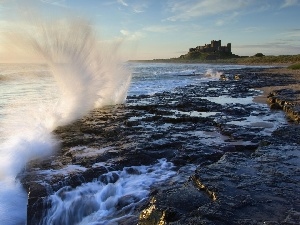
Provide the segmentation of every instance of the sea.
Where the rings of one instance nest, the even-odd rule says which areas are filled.
[[[93,105],[82,103],[94,94],[88,91],[89,79],[77,79],[80,74],[76,73],[72,79],[72,70],[68,69],[57,73],[61,76],[70,73],[68,79],[64,81],[55,77],[58,75],[53,75],[57,70],[47,64],[0,64],[0,174],[0,224],[26,224],[26,213],[27,195],[17,177],[24,169],[30,160],[47,156],[53,154],[57,146],[57,142],[50,133],[57,125],[66,124],[77,118],[79,118],[95,107],[99,107],[109,104],[126,103],[126,96],[137,95],[152,95],[159,92],[171,91],[177,87],[192,85],[199,85],[212,80],[218,80],[220,75],[228,70],[245,68],[250,66],[236,65],[196,64],[126,62],[117,65],[120,78],[125,74],[126,79],[121,78],[123,87],[110,85],[110,82],[114,82],[116,77],[112,76],[113,80],[109,81],[102,79],[98,84],[99,90],[94,88],[102,103],[97,98],[93,98]],[[42,224],[97,224],[110,224],[116,224],[121,215],[114,206],[115,201],[122,196],[133,194],[141,201],[148,196],[150,185],[168,179],[176,174],[171,163],[162,159],[152,166],[134,167],[141,172],[138,178],[123,171],[116,171],[121,178],[116,184],[89,183],[69,192],[67,200],[63,201],[58,197],[58,193],[53,193],[53,209]],[[93,193],[91,199],[97,207],[97,212],[85,218],[84,213],[72,212],[80,217],[74,221],[74,215],[69,218],[61,218],[83,192],[87,192],[89,196]],[[122,95],[116,94],[111,100],[111,92],[126,89],[121,91]],[[90,73],[80,69],[89,77]],[[83,109],[81,104],[89,109]],[[108,92],[108,88],[115,88]],[[105,98],[110,98],[108,102]]]

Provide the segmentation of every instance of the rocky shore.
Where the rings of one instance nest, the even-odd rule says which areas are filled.
[[[163,158],[172,163],[178,179],[167,179],[164,183],[151,187],[151,195],[136,207],[132,217],[119,221],[119,224],[138,224],[142,225],[169,224],[270,224],[300,224],[300,182],[299,125],[300,117],[298,80],[296,75],[257,68],[226,71],[219,81],[209,81],[199,86],[191,85],[168,92],[158,93],[153,95],[129,96],[125,105],[112,106],[95,110],[85,117],[68,126],[58,128],[54,133],[61,142],[61,147],[56,155],[39,162],[32,162],[20,176],[22,182],[28,193],[28,209],[27,224],[42,224],[43,218],[51,206],[51,202],[47,201],[47,196],[65,186],[75,188],[84,183],[99,180],[103,174],[107,173],[107,167],[111,171],[121,170],[125,167],[144,165],[151,165]],[[119,208],[127,204],[121,198]],[[51,175],[42,171],[52,171]]]

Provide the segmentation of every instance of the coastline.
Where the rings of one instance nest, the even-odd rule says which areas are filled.
[[[284,66],[286,67],[279,68],[275,68],[267,69],[265,72],[272,74],[278,74],[283,76],[288,75],[292,76],[294,79],[299,81],[299,84],[292,84],[284,86],[270,86],[259,88],[257,89],[260,90],[263,92],[261,95],[257,96],[255,96],[253,101],[257,103],[259,103],[266,104],[268,99],[268,95],[272,92],[276,90],[287,88],[292,89],[296,91],[300,91],[300,70],[293,70],[285,68],[289,65]]]
[[[163,59],[137,60],[129,60],[126,62],[155,63],[176,63],[197,64],[227,64],[248,65],[260,65],[264,66],[269,65],[282,67],[286,67],[300,62],[300,54],[298,55],[291,55],[269,56],[257,57],[253,56],[245,57],[240,57],[217,59],[212,60],[198,59],[197,58],[193,59],[181,59],[177,58]]]
[[[54,133],[62,141],[62,149],[57,154],[42,162],[33,162],[28,168],[21,182],[29,193],[28,210],[28,224],[36,224],[43,219],[50,206],[44,204],[44,200],[50,194],[46,191],[51,187],[52,192],[63,192],[63,187],[76,188],[87,182],[92,182],[96,177],[99,183],[107,171],[119,171],[127,167],[146,165],[152,165],[162,158],[172,163],[177,177],[152,186],[148,197],[134,209],[134,214],[128,218],[123,218],[123,224],[134,224],[147,225],[158,224],[160,220],[167,224],[252,224],[262,224],[265,220],[270,224],[293,224],[293,217],[300,215],[299,200],[300,192],[298,184],[299,164],[299,126],[295,123],[288,124],[282,112],[269,110],[268,106],[261,107],[252,103],[252,97],[257,95],[257,89],[263,90],[297,86],[299,79],[291,75],[285,75],[285,70],[272,69],[274,73],[268,69],[256,68],[227,71],[228,79],[220,81],[210,81],[205,85],[194,85],[178,88],[171,92],[158,93],[154,95],[129,96],[126,104],[95,110],[80,120],[68,126],[58,128]],[[118,200],[117,209],[135,201],[133,197],[123,196]],[[65,165],[80,166],[81,170],[64,173]],[[223,96],[236,99],[235,102],[213,102]],[[54,176],[43,176],[43,171],[53,171]],[[241,79],[233,80],[236,73],[241,74]],[[257,116],[257,121],[247,120]],[[117,178],[109,185],[114,186]],[[130,168],[131,174],[135,174],[134,170]],[[94,149],[100,149],[99,153]]]
[[[295,80],[299,80],[300,83],[300,69],[287,69],[296,62],[290,62],[276,63],[272,62],[258,63],[249,62],[245,63],[244,61],[240,62],[237,60],[232,61],[230,60],[208,60],[204,61],[190,60],[167,59],[166,59],[157,59],[152,60],[130,60],[127,62],[140,63],[162,63],[197,64],[229,64],[236,65],[267,66],[271,66],[275,68],[266,69],[264,72],[272,74],[278,74],[283,76],[287,75],[292,76]],[[274,85],[258,88],[256,89],[262,91],[262,94],[258,96],[254,96],[253,101],[257,103],[264,104],[268,104],[268,95],[272,92],[279,89],[288,88],[296,91],[300,90],[300,84],[291,84],[286,86],[272,86]]]

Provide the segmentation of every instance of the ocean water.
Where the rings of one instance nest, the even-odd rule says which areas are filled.
[[[150,95],[158,92],[169,91],[177,87],[193,84],[199,84],[211,80],[217,80],[222,72],[229,69],[236,69],[244,67],[237,65],[180,64],[148,63],[117,63],[111,71],[112,76],[107,76],[106,69],[112,67],[112,63],[102,65],[105,69],[104,76],[99,68],[87,71],[86,64],[67,67],[62,69],[61,65],[53,69],[53,64],[0,64],[0,193],[0,218],[4,224],[24,224],[26,220],[26,208],[27,196],[16,177],[23,169],[30,160],[47,156],[58,150],[57,140],[52,137],[51,132],[58,125],[62,125],[82,116],[92,108],[104,105],[121,103],[126,101],[126,95],[140,95],[145,94]],[[175,174],[172,164],[162,160],[156,164],[148,167],[135,167],[139,175],[127,174],[126,169],[114,172],[120,177],[117,183],[111,184],[95,182],[84,185],[75,190],[65,189],[51,195],[52,207],[42,224],[105,224],[117,224],[117,221],[129,216],[135,205],[148,196],[150,185],[171,178]],[[121,212],[116,209],[115,203],[125,196],[132,196],[131,203]],[[102,76],[99,83],[95,87],[89,82],[95,82],[94,76],[100,72]],[[123,82],[119,84],[113,74],[115,70],[119,72]],[[95,213],[90,214],[85,211],[87,203]],[[92,98],[92,102],[85,103],[88,98]],[[116,81],[116,85],[106,85]],[[95,90],[88,92],[87,87]],[[82,192],[87,194],[82,198]],[[61,195],[67,196],[62,200]],[[58,76],[65,76],[64,80]],[[64,215],[78,215],[68,217]],[[110,177],[111,173],[105,176]],[[120,94],[119,86],[122,90]],[[76,168],[82,170],[86,168]]]
[[[222,65],[200,64],[188,64],[166,63],[128,63],[127,65],[132,72],[132,79],[130,88],[128,92],[129,95],[152,94],[159,92],[168,91],[173,89],[176,87],[185,86],[191,84],[199,84],[206,81],[211,80],[218,80],[220,74],[222,74],[224,70],[233,69],[244,68],[244,66],[236,65]]]

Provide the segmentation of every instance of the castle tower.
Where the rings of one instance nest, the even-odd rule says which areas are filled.
[[[221,47],[221,40],[217,41],[216,40],[212,40],[211,43],[211,48],[215,50],[219,50]]]
[[[231,43],[228,43],[227,46],[228,52],[232,53],[231,52]]]

